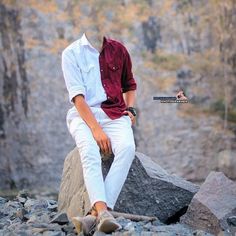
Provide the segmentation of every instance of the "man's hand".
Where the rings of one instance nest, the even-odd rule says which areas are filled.
[[[102,129],[101,127],[97,126],[96,128],[92,129],[92,133],[94,137],[94,138],[96,141],[101,150],[105,155],[108,154],[108,155],[112,153],[111,143],[109,138],[108,137]]]
[[[130,118],[133,126],[136,122],[136,117],[134,116],[133,115],[130,111],[124,111],[123,113],[125,116],[127,113]]]
[[[82,118],[87,124],[91,130],[93,136],[101,150],[105,155],[107,154],[111,154],[112,152],[111,145],[110,141],[108,137],[102,129],[101,127],[94,116],[90,108],[84,99],[84,96],[82,95],[78,95],[74,98],[74,102],[77,109],[79,113]]]

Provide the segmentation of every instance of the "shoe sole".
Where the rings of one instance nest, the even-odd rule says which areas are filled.
[[[98,227],[98,231],[104,232],[105,233],[109,233],[113,232],[122,226],[120,226],[120,225],[108,219],[105,219],[105,220],[100,223],[99,223]],[[112,220],[114,220],[113,218]]]

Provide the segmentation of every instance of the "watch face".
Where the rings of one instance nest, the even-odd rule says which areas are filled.
[[[136,116],[136,112],[135,108],[131,107],[130,106],[129,111],[134,115],[132,116]]]

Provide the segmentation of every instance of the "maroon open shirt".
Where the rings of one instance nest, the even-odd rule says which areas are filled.
[[[103,46],[99,56],[99,61],[101,77],[101,81],[105,91],[107,95],[107,100],[101,103],[101,107],[104,111],[111,119],[115,119],[121,117],[123,112],[127,109],[123,97],[123,93],[132,90],[136,90],[137,86],[135,81],[133,77],[132,68],[132,64],[130,56],[127,50],[122,44],[117,41],[103,37]]]

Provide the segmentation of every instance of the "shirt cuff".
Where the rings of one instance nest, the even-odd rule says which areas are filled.
[[[133,84],[130,86],[122,89],[122,93],[124,93],[128,91],[135,90],[137,89],[137,85],[135,84]]]
[[[74,87],[70,90],[69,95],[69,100],[71,104],[75,104],[73,102],[73,98],[78,95],[81,94],[85,97],[85,91],[84,87]]]

